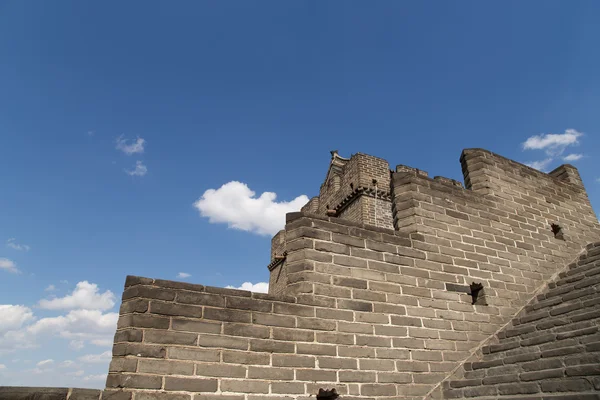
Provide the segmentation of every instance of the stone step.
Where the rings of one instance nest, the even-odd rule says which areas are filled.
[[[479,400],[491,396],[500,396],[507,399],[512,395],[536,395],[543,399],[549,396],[557,396],[557,392],[584,392],[596,390],[600,390],[600,379],[594,377],[600,376],[600,364],[596,363],[585,364],[565,365],[562,360],[554,360],[550,363],[546,360],[540,360],[529,363],[521,369],[500,369],[503,367],[490,367],[483,377],[455,380],[444,383],[444,393],[447,398],[477,397]],[[595,393],[600,397],[600,391]]]

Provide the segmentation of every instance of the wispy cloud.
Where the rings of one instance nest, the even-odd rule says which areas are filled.
[[[0,270],[4,270],[8,272],[17,274],[21,272],[20,271],[12,260],[5,258],[0,258]]]
[[[130,142],[129,140],[124,138],[124,135],[122,135],[117,138],[116,143],[116,149],[119,150],[128,155],[139,153],[143,153],[146,140],[138,136],[136,140]]]
[[[583,134],[574,129],[567,129],[563,134],[542,134],[529,137],[522,145],[524,150],[544,150],[548,156],[553,156],[560,155],[569,146],[575,145],[579,143],[579,139]]]
[[[144,176],[146,175],[148,170],[146,166],[144,165],[142,161],[136,161],[136,164],[134,169],[127,170],[127,168],[125,171],[128,175],[133,176]]]
[[[206,190],[202,196],[193,204],[203,217],[207,217],[210,223],[225,223],[231,228],[256,233],[260,235],[273,235],[285,226],[285,215],[290,212],[297,211],[308,202],[308,197],[304,195],[299,196],[291,201],[276,201],[277,195],[272,192],[264,192],[257,198],[255,193],[243,182],[233,181],[223,185],[219,188]]]
[[[38,367],[45,366],[55,363],[53,359],[47,359],[42,361],[41,361],[36,364]]]
[[[78,358],[80,362],[89,363],[104,363],[110,361],[112,357],[112,353],[111,351],[107,351],[100,354],[89,354]]]
[[[183,272],[179,272],[176,277],[182,279],[188,278],[191,277],[191,274]]]
[[[84,346],[84,342],[81,340],[71,340],[69,344],[69,348],[73,350],[81,350]]]
[[[550,163],[553,161],[553,158],[547,158],[547,159],[525,163],[525,165],[543,172],[545,172]]]
[[[241,286],[237,287],[232,286],[230,285],[225,287],[227,288],[231,288],[250,291],[255,292],[264,293],[268,293],[268,283],[266,282],[250,283],[252,282],[244,282]]]
[[[50,292],[55,291],[56,289],[55,285],[51,284],[47,286],[44,290]]]
[[[21,244],[17,243],[15,238],[9,238],[6,243],[7,247],[20,251],[28,251],[30,250],[30,246],[29,245]]]
[[[572,153],[574,154],[570,154],[564,157],[563,158],[564,161],[570,162],[577,161],[584,157],[584,155],[582,154],[578,154]]]

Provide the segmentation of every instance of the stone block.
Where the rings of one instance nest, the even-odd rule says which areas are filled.
[[[194,364],[190,362],[161,360],[154,360],[140,359],[137,372],[166,375],[194,375]]]
[[[162,378],[159,376],[154,376],[131,374],[109,374],[107,378],[106,387],[109,388],[123,388],[146,389],[160,389],[162,385]]]
[[[197,363],[195,375],[203,376],[208,377],[217,377],[240,378],[246,378],[246,367],[239,365],[222,364],[216,363]]]
[[[269,382],[265,381],[251,380],[234,380],[222,379],[220,389],[222,392],[247,393],[260,393],[264,394],[269,393]]]
[[[176,391],[199,392],[216,392],[218,387],[218,382],[216,379],[188,378],[170,377],[168,376],[164,378],[165,380],[165,384],[164,389],[168,391]]]
[[[220,351],[211,349],[192,348],[178,347],[168,347],[167,357],[168,359],[185,360],[197,361],[214,362],[218,362],[220,359]]]

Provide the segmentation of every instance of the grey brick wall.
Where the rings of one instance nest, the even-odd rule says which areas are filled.
[[[334,387],[346,398],[384,398],[421,399],[473,355],[474,351],[508,322],[560,268],[570,262],[586,244],[600,239],[600,228],[576,170],[566,165],[547,175],[483,150],[466,150],[461,158],[466,189],[445,178],[430,179],[421,171],[404,167],[391,174],[386,161],[358,153],[345,162],[338,185],[323,184],[318,201],[312,200],[304,210],[318,208],[318,213],[288,213],[286,228],[272,241],[272,256],[286,252],[286,260],[271,271],[270,295],[142,278],[128,277],[123,297],[107,388],[120,396],[190,399],[212,398],[246,400],[282,397],[306,399],[323,387]],[[342,203],[359,186],[368,189],[351,198],[337,217],[325,217],[326,210]],[[366,194],[375,177],[380,189],[385,186],[386,176],[391,200]],[[474,282],[483,285],[483,296],[473,305],[469,285]],[[549,223],[557,223],[563,228],[564,240],[553,236]]]
[[[571,264],[534,300],[469,361],[437,390],[431,395],[432,399],[494,396],[494,397],[535,395],[543,398],[583,399],[600,397],[600,311],[600,242],[589,246],[576,262]]]

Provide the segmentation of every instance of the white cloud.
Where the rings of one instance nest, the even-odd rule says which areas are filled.
[[[54,360],[52,359],[48,359],[41,361],[36,364],[39,368],[40,367],[47,365],[50,365],[54,363]]]
[[[209,218],[209,223],[226,223],[231,228],[252,232],[262,235],[273,235],[285,226],[285,215],[290,212],[299,211],[308,201],[308,197],[304,195],[299,196],[289,202],[276,202],[277,195],[272,192],[265,192],[257,198],[252,190],[244,183],[232,181],[223,185],[218,189],[209,189],[194,203],[194,207],[199,210],[201,216]]]
[[[51,284],[43,290],[50,292],[57,290],[56,289],[55,285]]]
[[[73,361],[71,360],[66,360],[62,362],[61,362],[59,366],[59,367],[64,368],[69,368],[74,366],[77,364]]]
[[[570,154],[564,157],[563,156],[563,160],[568,162],[577,161],[584,157],[583,154]]]
[[[117,138],[116,143],[116,149],[121,151],[126,154],[129,155],[137,153],[144,153],[144,147],[146,142],[143,138],[137,137],[137,139],[129,144],[129,140],[124,138],[124,135],[122,135]]]
[[[91,340],[91,344],[101,347],[109,347],[113,345],[113,339],[109,338],[105,338],[107,339],[97,339]]]
[[[7,332],[19,329],[27,322],[32,321],[34,318],[33,313],[30,308],[20,305],[0,305],[0,335]]]
[[[99,310],[107,310],[113,307],[115,303],[115,296],[109,289],[100,295],[97,285],[84,281],[81,282],[77,283],[76,287],[71,294],[61,298],[47,299],[40,300],[39,305],[41,308],[53,310],[64,309],[76,309]]]
[[[99,354],[90,354],[79,357],[79,361],[86,363],[105,363],[110,362],[110,361],[112,357],[112,353],[111,351],[107,351]]]
[[[561,154],[569,146],[579,144],[579,139],[583,134],[573,129],[568,129],[562,134],[542,134],[529,137],[523,144],[523,148],[526,150],[545,150],[548,155],[552,156]]]
[[[85,374],[84,370],[78,370],[76,371],[67,373],[67,375],[72,376],[74,376],[79,377],[84,375]]]
[[[237,287],[231,286],[226,286],[226,288],[232,288],[262,293],[268,293],[268,283],[266,282],[259,282],[254,284],[250,282],[244,282],[241,286]]]
[[[79,350],[83,348],[84,346],[84,342],[81,340],[71,340],[69,344],[69,348],[73,350]]]
[[[107,377],[107,374],[98,374],[94,375],[89,375],[84,377],[83,380],[86,381],[105,381]]]
[[[131,176],[144,176],[146,175],[148,170],[147,168],[143,163],[143,162],[138,160],[136,163],[135,168],[130,170],[125,170],[126,173]]]
[[[6,246],[16,250],[23,251],[29,251],[31,246],[23,244],[18,244],[15,240],[17,239],[13,238],[9,238],[7,241]]]
[[[66,315],[62,316],[42,318],[33,324],[27,327],[27,332],[34,335],[53,333],[57,334],[61,337],[68,339],[86,339],[90,340],[97,339],[106,339],[107,334],[114,334],[118,317],[118,313],[108,313],[104,314],[99,310],[86,310],[80,309],[71,311]]]
[[[7,368],[6,365],[2,364],[0,364],[0,370],[6,369]]]
[[[541,171],[544,172],[548,166],[553,160],[553,158],[548,158],[543,160],[530,162],[524,164],[530,167]]]
[[[12,260],[5,258],[0,258],[0,270],[5,270],[9,272],[17,274],[18,273],[20,273],[19,269],[17,269],[16,265]]]
[[[188,278],[191,277],[191,274],[183,272],[179,272],[176,277],[182,279]]]

